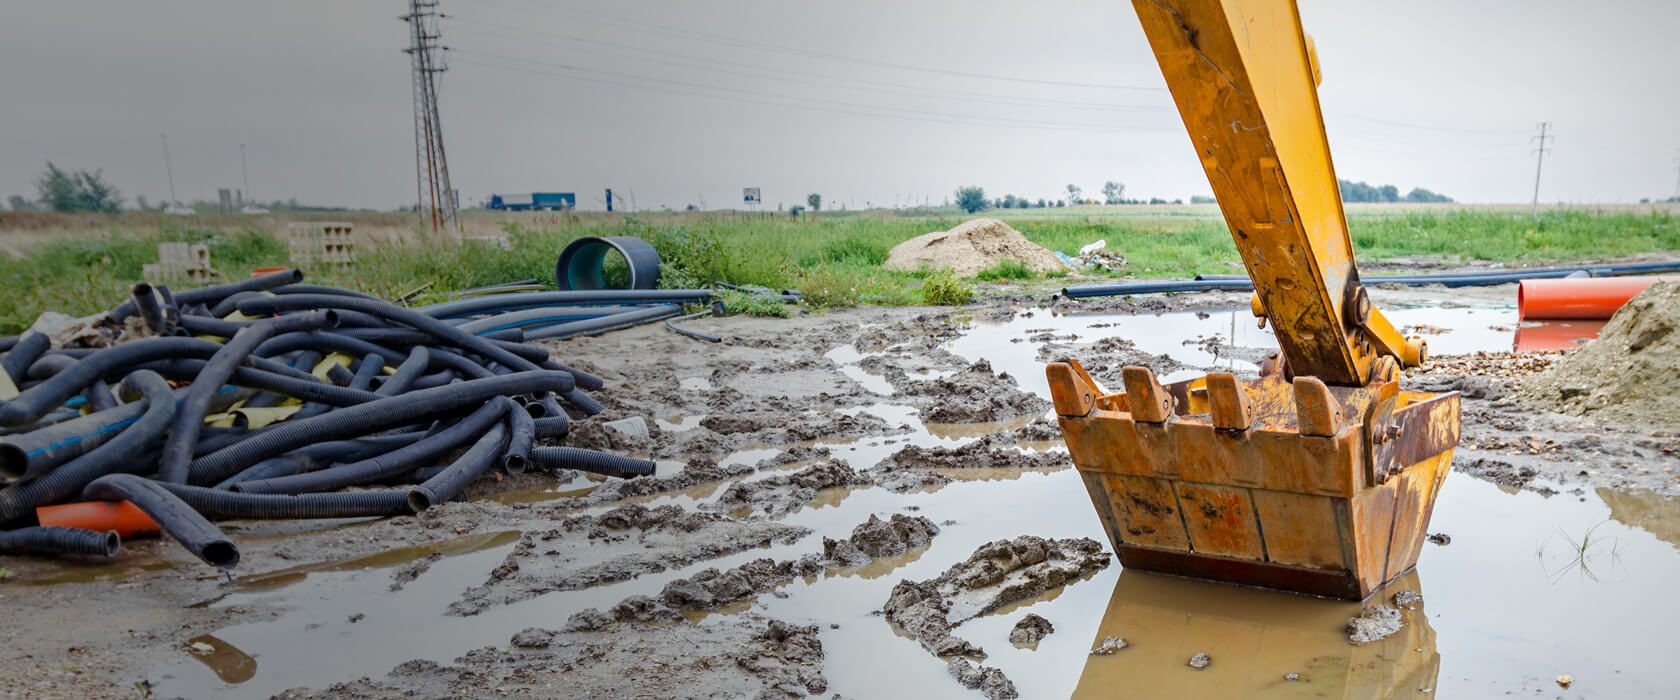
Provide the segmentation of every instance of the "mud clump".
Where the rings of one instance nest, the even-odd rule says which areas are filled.
[[[1362,614],[1349,620],[1346,627],[1349,641],[1357,645],[1378,641],[1394,634],[1404,627],[1404,622],[1398,609],[1384,605],[1374,605],[1363,610]]]
[[[907,469],[1032,468],[1043,468],[1068,465],[1069,456],[1059,452],[1032,452],[1001,445],[1008,438],[999,436],[989,436],[957,447],[922,447],[908,444],[879,463],[875,468],[888,470]]]
[[[896,584],[883,610],[887,619],[913,636],[935,656],[965,655],[986,658],[981,648],[950,633],[963,622],[994,611],[1009,603],[1049,591],[1108,566],[1110,557],[1096,541],[1089,539],[1046,539],[1029,535],[985,544],[966,560],[955,564],[938,577],[925,581],[903,580]]]
[[[958,276],[967,277],[1007,260],[1020,262],[1035,272],[1043,273],[1066,269],[1066,265],[1051,251],[1028,240],[1020,233],[1001,220],[990,218],[975,218],[946,231],[927,233],[908,240],[891,249],[883,267],[890,270],[915,271],[925,266],[947,268]]]
[[[556,514],[575,509],[604,504],[640,496],[647,496],[688,489],[702,484],[719,481],[751,472],[755,469],[749,465],[734,464],[722,466],[707,458],[695,458],[689,460],[679,473],[665,477],[647,477],[619,480],[608,480],[587,495],[550,500],[538,507],[538,512]]]
[[[894,514],[886,521],[872,514],[867,521],[855,527],[850,537],[844,540],[824,539],[824,559],[829,562],[850,566],[866,564],[874,558],[899,556],[911,549],[929,544],[934,536],[939,533],[939,527],[926,517]]]
[[[1020,390],[1015,380],[1007,372],[994,374],[990,363],[983,359],[954,374],[936,379],[907,381],[897,388],[902,395],[930,399],[918,409],[922,421],[930,423],[972,423],[996,421],[1022,416],[1042,414],[1052,406],[1049,402],[1033,394]]]
[[[771,518],[779,518],[816,499],[818,492],[823,489],[869,483],[866,479],[843,462],[835,460],[811,466],[791,474],[731,484],[717,500],[701,507],[711,510],[729,512],[744,508],[761,512]]]
[[[1205,670],[1211,663],[1211,655],[1204,652],[1199,652],[1190,657],[1186,664],[1195,670]]]
[[[1043,617],[1036,614],[1029,613],[1014,625],[1009,635],[1009,642],[1018,645],[1029,645],[1034,646],[1045,637],[1054,632],[1054,627],[1050,621]]]
[[[754,615],[732,615],[702,626],[611,623],[599,632],[560,632],[531,628],[514,635],[507,648],[487,647],[470,651],[447,666],[424,660],[405,661],[380,680],[365,678],[316,690],[296,689],[281,692],[277,698],[496,697],[714,697],[801,698],[828,691],[823,672],[825,657],[817,628]]]
[[[947,662],[947,671],[957,682],[967,688],[980,691],[991,700],[1009,700],[1020,697],[1014,685],[999,669],[985,666],[977,666],[965,658],[955,657]]]
[[[1680,374],[1674,370],[1680,366],[1680,283],[1656,282],[1616,312],[1596,339],[1556,361],[1550,369],[1521,383],[1517,398],[1533,406],[1565,414],[1607,421],[1652,425],[1673,425],[1680,422]]]
[[[1403,590],[1396,593],[1392,596],[1392,600],[1394,607],[1402,609],[1413,610],[1417,609],[1422,605],[1423,599],[1419,592],[1411,590]]]
[[[1089,653],[1094,656],[1109,656],[1129,646],[1128,642],[1124,639],[1116,636],[1106,636],[1098,646],[1092,649]]]
[[[1132,341],[1118,336],[1111,336],[1087,343],[1048,343],[1039,348],[1038,359],[1048,362],[1075,360],[1095,378],[1109,388],[1122,387],[1121,370],[1126,366],[1139,366],[1148,368],[1159,376],[1188,367],[1166,354],[1152,354],[1141,351]]]
[[[810,533],[809,529],[766,521],[740,521],[709,513],[689,512],[674,504],[651,509],[628,503],[597,516],[572,516],[557,520],[555,529],[525,532],[504,561],[493,569],[482,585],[466,589],[461,598],[448,606],[449,615],[472,616],[486,609],[561,590],[576,590],[659,572],[777,542],[791,543]]]

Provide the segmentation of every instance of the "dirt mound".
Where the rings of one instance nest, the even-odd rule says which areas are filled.
[[[990,218],[978,218],[963,223],[948,231],[928,233],[911,239],[893,248],[884,264],[887,270],[913,271],[925,265],[950,269],[958,276],[972,276],[1005,260],[1015,260],[1040,273],[1067,268],[1052,251],[1027,240],[1024,236],[1004,222]]]
[[[1680,375],[1675,372],[1680,360],[1680,283],[1654,283],[1615,314],[1595,340],[1556,361],[1550,369],[1523,382],[1517,396],[1526,403],[1560,413],[1603,420],[1653,425],[1673,425],[1680,422]]]

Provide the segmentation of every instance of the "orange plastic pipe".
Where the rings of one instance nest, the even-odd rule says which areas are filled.
[[[1607,322],[1602,320],[1544,321],[1532,326],[1520,326],[1516,329],[1513,340],[1515,352],[1520,353],[1549,350],[1568,349],[1579,347],[1579,341],[1595,338]]]
[[[1680,277],[1609,277],[1601,278],[1532,279],[1519,281],[1518,292],[1519,320],[1609,319],[1620,308],[1654,282],[1680,280]]]
[[[160,526],[136,506],[128,501],[109,502],[95,501],[37,507],[37,514],[40,525],[68,527],[101,531],[115,530],[121,538],[160,534]]]

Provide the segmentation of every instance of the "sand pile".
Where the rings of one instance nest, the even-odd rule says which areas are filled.
[[[1674,425],[1680,422],[1680,283],[1657,283],[1648,288],[1616,313],[1595,340],[1556,361],[1551,368],[1526,380],[1518,389],[1518,397],[1526,403],[1561,413],[1598,419],[1654,425]]]
[[[965,222],[948,231],[928,233],[909,240],[892,249],[884,266],[889,270],[914,271],[925,265],[950,269],[958,276],[971,276],[1004,260],[1018,260],[1035,272],[1043,273],[1067,268],[1053,252],[1029,241],[1020,233],[999,219],[980,218]]]

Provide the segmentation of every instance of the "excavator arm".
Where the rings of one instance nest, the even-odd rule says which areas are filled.
[[[1404,338],[1372,304],[1360,284],[1317,98],[1319,71],[1313,43],[1303,32],[1293,0],[1134,0],[1134,5],[1254,286],[1253,312],[1272,323],[1282,357],[1263,366],[1258,379],[1240,379],[1228,372],[1163,386],[1146,367],[1122,367],[1120,392],[1103,387],[1073,359],[1048,365],[1047,374],[1063,434],[1100,517],[1125,567],[1343,598],[1360,599],[1414,566],[1459,433],[1458,395],[1401,391],[1398,368],[1420,365],[1427,349],[1420,338]]]

